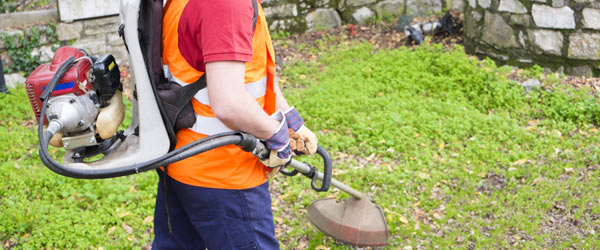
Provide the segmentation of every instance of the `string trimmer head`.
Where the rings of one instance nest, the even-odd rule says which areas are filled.
[[[377,205],[371,202],[368,197],[364,196],[360,199],[352,197],[345,201],[339,202],[332,198],[320,199],[312,203],[308,210],[308,216],[312,224],[326,234],[342,242],[357,246],[382,246],[388,243],[389,232],[382,209]]]

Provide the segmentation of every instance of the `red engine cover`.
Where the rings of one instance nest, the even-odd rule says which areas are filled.
[[[63,63],[70,57],[80,58],[85,56],[83,52],[73,47],[61,47],[56,52],[51,62],[38,66],[30,75],[27,79],[25,84],[28,96],[34,113],[38,122],[40,118],[41,108],[42,103],[40,97],[44,90]],[[52,96],[56,96],[68,94],[82,95],[86,93],[91,87],[88,77],[91,66],[90,60],[84,60],[77,61],[76,66],[71,67],[56,86]],[[43,124],[47,124],[46,118]]]

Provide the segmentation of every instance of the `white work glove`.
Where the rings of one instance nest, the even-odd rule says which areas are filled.
[[[279,172],[279,168],[284,165],[288,163],[291,159],[292,154],[289,145],[289,134],[287,126],[286,118],[282,111],[279,110],[272,115],[272,117],[281,123],[276,131],[266,142],[267,147],[271,149],[270,154],[268,158],[264,160],[260,160],[268,169],[269,173],[267,177],[269,178],[273,176]]]
[[[312,155],[316,153],[318,144],[318,140],[315,134],[304,125],[304,121],[297,110],[293,106],[284,113],[287,120],[287,124],[289,129],[290,143],[290,147],[293,152],[297,155]]]

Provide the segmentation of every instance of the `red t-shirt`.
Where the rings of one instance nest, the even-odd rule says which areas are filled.
[[[206,1],[195,0],[189,1],[180,1],[176,0],[169,3],[166,7],[166,13],[169,13],[169,8],[174,4],[187,2],[178,21],[178,46],[181,54],[190,65],[199,71],[205,72],[205,63],[215,61],[233,60],[237,61],[250,62],[252,59],[252,43],[253,29],[252,31],[254,9],[252,5],[252,0],[228,0]]]

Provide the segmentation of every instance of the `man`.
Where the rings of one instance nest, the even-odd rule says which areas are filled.
[[[222,147],[169,165],[166,177],[160,174],[155,212],[155,237],[152,249],[279,249],[279,243],[275,238],[267,176],[272,169],[289,162],[293,149],[295,153],[315,154],[317,141],[314,134],[303,125],[303,121],[298,112],[287,103],[275,81],[274,53],[263,12],[258,0],[222,0],[212,1],[190,0],[169,0],[164,8],[163,27],[163,61],[166,76],[171,80],[183,85],[195,82],[202,74],[206,73],[207,87],[196,94],[191,101],[198,120],[193,127],[177,131],[177,148],[204,137],[227,131],[243,131],[266,141],[271,151],[269,159],[261,162],[257,158],[235,146]],[[290,132],[294,139],[290,146]]]

